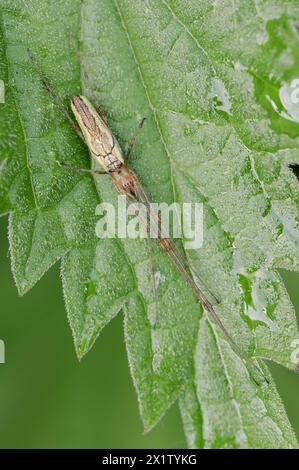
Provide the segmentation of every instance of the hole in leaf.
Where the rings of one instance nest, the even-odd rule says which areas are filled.
[[[299,181],[299,165],[297,164],[292,164],[294,165],[289,165],[290,169],[293,171]]]

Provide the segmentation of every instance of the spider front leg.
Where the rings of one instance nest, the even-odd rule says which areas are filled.
[[[72,119],[63,103],[63,102],[58,93],[54,89],[50,83],[48,79],[44,74],[30,48],[27,49],[29,58],[31,61],[36,71],[40,78],[43,85],[50,95],[53,101],[57,107],[64,115],[78,136],[84,141],[83,135],[80,129],[73,119]]]
[[[76,48],[76,51],[78,59],[79,60],[82,72],[83,79],[86,84],[89,91],[88,90],[88,95],[90,95],[93,101],[93,103],[97,112],[102,119],[106,124],[108,126],[109,126],[105,114],[101,108],[98,104],[98,100],[94,91],[93,90],[90,78],[83,60],[80,50]]]

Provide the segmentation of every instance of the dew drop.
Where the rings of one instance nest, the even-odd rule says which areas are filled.
[[[215,109],[224,112],[230,116],[232,115],[231,110],[231,104],[229,95],[222,80],[221,80],[217,78],[213,78],[212,83],[212,89],[210,95],[210,96],[213,100]]]
[[[279,97],[284,109],[280,113],[282,117],[291,121],[299,123],[299,78],[297,78],[288,83],[283,83],[279,91]]]

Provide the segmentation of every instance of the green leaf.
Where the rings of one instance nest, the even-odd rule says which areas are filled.
[[[102,328],[120,311],[124,313],[126,342],[130,367],[145,428],[150,429],[180,395],[188,443],[196,447],[270,447],[269,433],[275,435],[275,447],[295,446],[295,440],[273,384],[257,387],[215,326],[205,326],[200,305],[163,253],[153,246],[155,268],[160,280],[157,291],[158,327],[153,328],[156,309],[151,283],[151,262],[146,244],[137,240],[97,239],[95,208],[102,201],[117,203],[117,196],[108,175],[93,178],[63,169],[55,161],[62,160],[79,167],[90,166],[88,153],[42,86],[36,69],[28,57],[27,48],[32,50],[42,70],[67,106],[72,95],[82,92],[103,108],[113,131],[124,149],[141,118],[148,117],[129,162],[140,178],[151,199],[157,202],[204,202],[204,243],[201,249],[187,253],[192,266],[220,301],[215,309],[234,338],[249,357],[267,358],[290,368],[294,367],[291,356],[298,333],[294,310],[277,269],[281,268],[298,270],[298,182],[287,165],[299,161],[298,120],[293,109],[283,110],[281,99],[298,68],[298,7],[296,1],[271,0],[267,1],[236,0],[232,8],[231,1],[142,0],[55,0],[48,5],[38,1],[0,0],[0,72],[6,88],[6,102],[1,107],[0,136],[0,209],[2,214],[10,212],[9,236],[13,272],[18,290],[22,294],[29,290],[58,258],[62,258],[62,279],[67,311],[78,357],[83,357],[93,345]],[[218,414],[204,392],[208,389],[217,390],[221,397]],[[257,399],[264,409],[253,410]],[[202,362],[209,352],[215,360]],[[248,398],[237,399],[242,392]]]
[[[200,335],[195,360],[195,369],[193,381],[188,385],[185,395],[180,402],[183,420],[190,448],[204,447],[209,448],[291,448],[296,447],[296,436],[290,428],[283,406],[267,368],[263,365],[263,371],[269,382],[256,387],[242,361],[232,353],[226,342],[216,336],[208,322],[204,318],[201,322]]]

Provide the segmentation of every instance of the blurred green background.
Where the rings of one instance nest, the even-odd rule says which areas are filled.
[[[1,308],[0,319],[0,338],[6,342],[6,364],[0,364],[0,448],[182,448],[186,446],[177,405],[173,407],[159,425],[149,435],[144,435],[138,412],[137,400],[129,374],[122,330],[122,317],[118,316],[103,332],[92,351],[79,364],[75,356],[71,336],[64,309],[58,264],[47,273],[34,289],[22,298],[18,297],[10,269],[7,238],[7,218],[0,218],[0,273]],[[291,422],[299,437],[299,408],[297,404],[299,389],[299,376],[277,365],[270,365]],[[283,273],[288,291],[299,313],[298,273]]]

